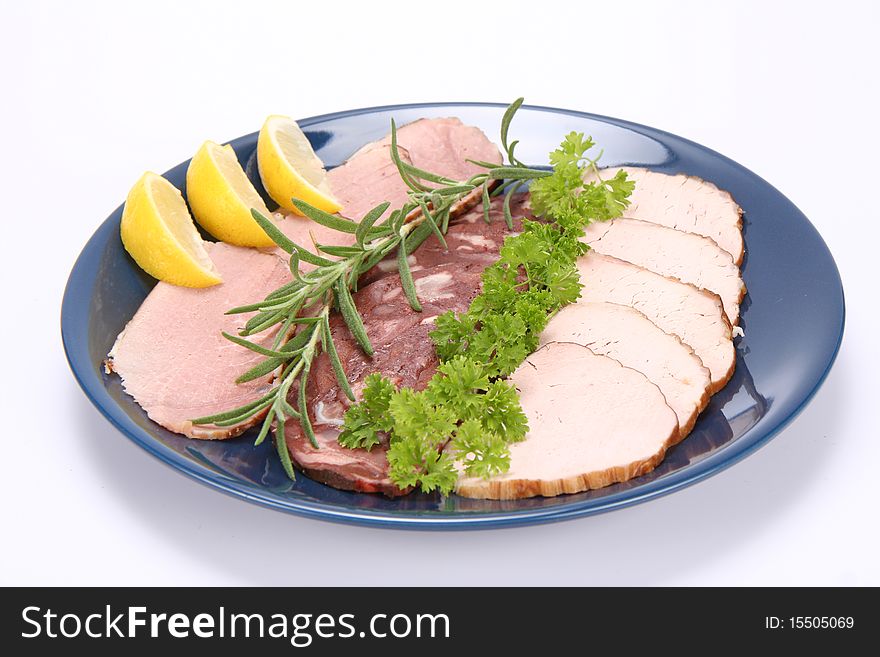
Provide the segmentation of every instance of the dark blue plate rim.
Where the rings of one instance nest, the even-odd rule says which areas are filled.
[[[699,482],[730,467],[766,444],[790,424],[812,399],[827,377],[839,353],[845,326],[845,302],[838,268],[829,253],[841,299],[840,323],[834,346],[826,366],[812,388],[788,415],[764,432],[750,432],[702,460],[636,487],[608,495],[556,507],[490,512],[452,516],[421,515],[417,512],[393,514],[383,511],[357,510],[312,501],[277,497],[258,487],[207,469],[171,450],[150,437],[131,430],[122,419],[124,415],[107,395],[99,377],[92,376],[95,367],[82,347],[88,334],[88,304],[77,303],[76,292],[87,276],[85,262],[92,251],[97,252],[103,241],[105,224],[89,240],[73,266],[64,292],[61,313],[61,334],[66,357],[76,380],[89,400],[116,429],[157,459],[199,482],[224,493],[265,507],[316,519],[379,527],[422,530],[495,528],[545,523],[577,518],[623,508],[664,496]],[[771,190],[798,212],[790,200],[761,177],[722,154],[678,135],[630,121],[584,112],[537,105],[523,105],[523,109],[551,112],[605,123],[649,135],[664,136],[688,145],[744,171]],[[449,107],[473,107],[504,108],[506,104],[485,102],[426,102],[366,107],[314,116],[297,121],[304,128],[320,122],[383,111]],[[234,148],[237,143],[255,139],[256,132],[230,141]],[[803,217],[808,226],[815,231],[808,219]],[[816,232],[817,237],[827,249],[820,235]]]

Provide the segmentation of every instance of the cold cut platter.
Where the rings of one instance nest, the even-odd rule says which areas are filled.
[[[726,157],[672,134],[620,120],[517,103],[508,107],[490,104],[409,105],[349,111],[297,121],[272,115],[260,131],[221,146],[208,141],[194,158],[160,175],[147,173],[87,243],[70,274],[62,309],[62,336],[71,368],[89,398],[120,432],[172,467],[208,485],[264,506],[327,520],[420,529],[485,528],[561,520],[619,508],[678,490],[735,463],[774,437],[809,401],[833,364],[842,336],[845,310],[841,282],[831,254],[807,218],[771,185]]]

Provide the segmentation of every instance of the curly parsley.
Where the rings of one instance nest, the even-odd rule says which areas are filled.
[[[526,419],[519,404],[515,388],[504,380],[491,381],[481,365],[468,358],[459,356],[441,364],[424,390],[417,392],[409,388],[394,389],[390,381],[375,373],[369,376],[360,402],[347,411],[339,440],[344,446],[370,448],[379,442],[379,433],[389,434],[391,439],[387,456],[390,478],[401,488],[419,486],[425,493],[438,489],[448,494],[457,479],[456,460],[466,474],[487,477],[506,471],[509,463],[508,443],[523,438],[527,429]]]

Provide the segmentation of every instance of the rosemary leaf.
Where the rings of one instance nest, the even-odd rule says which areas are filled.
[[[307,285],[318,284],[329,278],[334,278],[337,273],[336,268],[321,267],[307,273],[302,276]]]
[[[193,419],[191,423],[202,425],[212,424],[218,421],[223,421],[255,408],[265,401],[273,396],[272,391],[254,401],[231,410],[220,413]]]
[[[298,408],[300,416],[300,423],[303,430],[314,448],[319,449],[319,446],[317,442],[308,413],[307,398],[307,384],[310,371],[311,361],[307,360],[304,367],[299,381],[298,400]]]
[[[444,250],[449,250],[444,236],[437,224],[435,219],[427,205],[423,199],[419,199],[419,204],[426,222],[431,228],[443,247]]]
[[[277,390],[276,402],[280,407],[282,412],[289,417],[296,419],[300,419],[300,413],[289,404],[288,399],[290,389],[294,381],[294,376],[289,376],[279,386]]]
[[[511,164],[519,166],[525,166],[514,156],[515,147],[519,144],[519,140],[513,140],[507,149],[508,159]]]
[[[292,358],[294,356],[289,352],[281,352],[266,348],[260,345],[239,337],[235,336],[223,331],[222,334],[224,337],[232,342],[264,356],[285,360]]]
[[[513,219],[510,207],[512,197],[523,184],[521,181],[511,186],[505,195],[503,205],[504,218],[509,230],[513,230]]]
[[[299,332],[284,344],[279,350],[283,352],[296,352],[305,347],[311,338],[311,333],[309,329],[304,329]],[[315,319],[311,317],[294,318],[291,323],[302,324],[307,324],[314,323]]]
[[[427,171],[414,166],[401,160],[401,165],[405,170],[409,174],[415,178],[432,182],[446,186],[458,184],[458,181],[436,174]]]
[[[490,200],[488,186],[488,178],[487,181],[483,184],[482,189],[482,205],[484,222],[487,224],[491,224],[490,213]]]
[[[298,250],[294,249],[290,254],[288,266],[291,273],[294,278],[294,282],[301,285],[303,282],[299,268],[299,259]]]
[[[489,162],[480,160],[470,159],[469,158],[465,160],[468,162],[487,169],[492,169],[500,165],[496,162]]]
[[[508,145],[508,134],[510,125],[514,116],[524,102],[524,98],[520,97],[511,103],[504,112],[501,123],[500,131],[500,135],[503,148],[508,153],[510,153],[510,149]]]
[[[234,381],[238,384],[245,383],[267,375],[271,373],[280,367],[284,361],[276,358],[268,358],[241,375]]]
[[[282,320],[285,314],[285,309],[282,307],[281,309],[262,312],[256,315],[247,322],[243,331],[239,332],[241,336],[246,336],[258,333],[272,326]]]
[[[451,203],[447,202],[450,199],[445,199],[439,194],[435,192],[431,196],[431,202],[435,218],[439,219],[438,223],[440,224],[441,232],[446,233],[448,229],[450,218],[450,213]]]
[[[302,287],[302,282],[298,280],[294,280],[278,288],[264,298],[267,301],[278,298],[286,295],[290,292],[294,291]],[[298,256],[296,256],[294,251],[291,255],[291,261],[295,258],[298,263]],[[227,311],[227,314],[232,314],[231,311]]]
[[[270,411],[264,419],[260,430],[255,440],[254,446],[259,446],[265,439],[269,432],[274,415],[274,413]]]
[[[301,414],[294,408],[290,404],[287,400],[286,394],[283,396],[279,396],[279,402],[282,408],[283,412],[292,418],[297,420],[301,419]]]
[[[456,186],[436,189],[431,192],[439,196],[458,196],[471,191],[478,186],[471,184],[462,184]]]
[[[550,176],[553,172],[551,170],[535,169],[530,169],[521,167],[499,166],[489,171],[488,175],[491,179],[500,180],[507,179],[526,180],[542,178]]]
[[[366,237],[377,220],[383,215],[390,205],[390,202],[384,202],[370,210],[361,220],[358,224],[355,234],[356,238],[356,243],[363,248]]]
[[[409,265],[406,247],[406,239],[402,234],[401,239],[401,244],[398,250],[398,266],[402,287],[406,297],[412,309],[417,312],[421,312],[422,307],[417,295],[417,292]]]
[[[336,303],[345,322],[356,341],[367,356],[372,356],[374,352],[366,332],[364,325],[355,305],[348,288],[344,281],[340,281],[334,286]]]
[[[407,238],[405,248],[401,247],[405,252],[407,256],[412,254],[433,232],[431,228],[427,223],[423,223],[414,229]]]
[[[319,250],[329,255],[342,258],[348,258],[363,252],[365,250],[361,247],[353,246],[348,246],[328,245],[318,244],[317,246]]]
[[[227,427],[237,425],[258,414],[268,407],[272,405],[273,399],[269,399],[252,409],[237,416],[235,416],[222,420],[215,421],[214,424],[219,427]]]
[[[403,210],[405,208],[400,208],[391,212],[386,222],[383,222],[383,226],[387,226],[387,228],[396,234],[399,230],[403,223],[401,217],[405,218],[406,214]]]
[[[300,260],[307,262],[318,267],[324,267],[333,266],[334,262],[313,253],[298,245],[294,244],[294,246]]]
[[[357,231],[357,223],[348,219],[343,218],[338,215],[334,215],[321,210],[302,200],[294,198],[292,201],[294,206],[307,217],[319,224],[337,231],[353,234]]]
[[[314,297],[319,297],[323,298],[325,293],[336,285],[336,283],[345,279],[344,275],[332,278],[328,278],[315,288]]]
[[[494,197],[501,195],[505,193],[509,190],[511,186],[522,183],[522,181],[514,179],[507,179],[501,182],[496,181],[497,184],[494,187],[490,192],[490,196]]]
[[[267,358],[237,378],[235,383],[243,383],[270,374],[285,362],[281,359],[275,358]],[[292,353],[296,356],[299,355],[300,350],[306,346],[311,339],[314,328],[314,323],[299,332],[278,350],[284,353]],[[292,367],[295,363],[292,359],[288,364]]]
[[[274,337],[272,349],[277,350],[284,340],[288,339],[290,337],[290,332],[296,318],[295,313],[299,312],[298,308],[293,314],[289,314]]]
[[[285,422],[283,416],[278,416],[276,424],[276,448],[283,467],[286,473],[291,480],[295,480],[295,473],[290,456],[286,442],[285,433]]]
[[[239,314],[263,310],[272,300],[265,300],[242,306],[235,307],[225,311],[225,315]]]
[[[391,156],[392,160],[398,169],[401,178],[406,185],[416,192],[430,191],[430,188],[411,177],[405,167],[405,163],[401,160],[397,140],[397,130],[395,120],[391,119]]]
[[[292,292],[284,296],[280,296],[272,299],[268,299],[246,306],[237,307],[229,310],[224,314],[239,314],[248,312],[259,311],[262,313],[259,321],[252,319],[251,326],[258,324],[269,313],[279,310],[284,310],[286,315],[287,310],[292,306],[292,302],[299,296],[299,292]]]
[[[364,240],[367,242],[386,237],[393,235],[395,232],[390,226],[386,226],[384,222],[381,225],[372,227]]]
[[[358,276],[370,270],[383,259],[387,256],[389,252],[395,248],[399,243],[400,237],[396,235],[394,239],[389,241],[384,248],[380,248],[373,251],[360,267],[358,271]],[[421,227],[420,225],[416,230]]]
[[[351,401],[355,401],[355,395],[351,388],[338,354],[331,332],[328,315],[322,314],[323,334],[326,339],[325,349],[335,374],[339,386]]]
[[[254,208],[251,208],[251,214],[253,218],[273,241],[277,245],[287,253],[292,253],[296,248],[296,244],[289,239],[276,225]]]
[[[349,273],[341,278],[354,294],[358,291],[359,272],[360,268],[366,256],[366,251],[352,258]]]
[[[270,307],[285,302],[289,302],[298,296],[303,294],[302,286],[296,282],[292,281],[269,294],[263,301],[256,302],[251,304],[240,306],[227,310],[224,314],[238,314],[260,310],[266,310]]]

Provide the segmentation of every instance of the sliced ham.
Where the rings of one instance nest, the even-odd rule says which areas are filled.
[[[583,286],[582,297],[583,301],[610,302],[634,307],[664,331],[679,336],[684,343],[690,346],[711,374],[710,394],[719,391],[732,376],[735,365],[735,356],[730,325],[724,312],[720,298],[715,294],[675,279],[663,276],[619,259],[591,251],[577,261]]]
[[[220,331],[236,334],[251,315],[224,315],[227,309],[262,298],[291,279],[285,262],[273,255],[221,243],[207,243],[206,248],[225,282],[214,286],[200,289],[186,288],[158,282],[117,339],[106,361],[107,367],[121,377],[125,391],[133,397],[153,421],[170,430],[193,438],[222,439],[238,435],[261,419],[257,417],[232,427],[192,426],[192,419],[228,410],[252,401],[269,390],[272,379],[271,375],[243,384],[234,383],[237,377],[261,361],[264,357],[224,339]],[[248,339],[269,346],[275,333],[270,331]]]
[[[328,171],[327,180],[334,196],[343,205],[340,214],[353,220],[357,221],[378,204],[388,200],[392,209],[403,206],[408,200],[408,188],[401,178],[398,170],[392,159],[390,146],[376,143],[369,148],[362,149],[356,153],[343,164]],[[408,151],[402,147],[398,149],[402,160],[410,164],[414,164]]]
[[[541,335],[541,345],[553,342],[571,342],[587,347],[595,353],[611,357],[625,366],[641,372],[660,389],[669,405],[677,415],[679,426],[678,441],[687,436],[709,399],[710,374],[690,347],[684,344],[678,336],[665,332],[634,308],[613,303],[580,301],[564,308],[553,317]]]
[[[746,291],[739,269],[728,252],[721,248],[710,238],[650,222],[633,219],[620,218],[611,221],[591,223],[585,231],[585,240],[595,251],[622,259],[660,274],[678,279],[713,292],[719,295],[730,323],[736,326],[739,318],[739,305]]]
[[[729,193],[700,178],[681,174],[671,175],[634,167],[620,167],[601,170],[603,178],[612,176],[620,169],[626,171],[630,179],[636,183],[624,216],[660,224],[676,229],[709,237],[730,254],[735,264],[741,265],[744,253],[744,246],[742,234],[742,211]],[[596,179],[593,174],[586,179]]]
[[[510,468],[505,474],[487,480],[462,476],[455,490],[462,496],[494,499],[513,499],[538,496],[552,496],[598,488],[645,474],[662,461],[666,450],[678,437],[678,421],[675,413],[667,404],[661,391],[642,374],[606,356],[594,354],[589,348],[572,343],[549,343],[531,355],[511,376],[529,423],[529,430],[524,440],[510,446]]]
[[[457,180],[465,180],[484,169],[465,160],[470,159],[501,163],[500,151],[479,128],[465,125],[457,118],[421,119],[397,129],[398,145],[403,160],[419,168]],[[328,172],[328,181],[333,194],[343,205],[340,214],[358,222],[370,209],[388,200],[392,210],[406,204],[408,188],[399,175],[390,155],[390,134],[382,139],[362,147],[344,163]],[[349,245],[352,241],[352,235],[329,229],[297,215],[286,215],[276,223],[291,240],[315,253],[314,242],[326,245]],[[473,207],[480,201],[482,191],[478,189],[461,200],[453,209],[452,216],[456,217]],[[305,272],[313,267],[307,263],[302,263],[301,267]]]
[[[420,119],[397,129],[397,144],[407,152],[414,166],[456,180],[463,181],[475,174],[486,170],[467,161],[467,159],[501,164],[502,159],[498,149],[479,128],[466,125],[457,117]],[[356,156],[378,147],[391,145],[390,133],[381,140],[365,146],[356,152]]]
[[[360,449],[350,449],[340,446],[337,440],[339,433],[334,424],[340,419],[335,417],[332,425],[322,424],[315,428],[316,440],[320,448],[316,450],[302,434],[298,424],[292,421],[287,422],[285,431],[296,430],[295,438],[287,438],[288,447],[298,469],[306,473],[310,478],[338,489],[369,493],[382,493],[389,497],[396,497],[408,493],[409,489],[400,489],[388,477],[388,464],[386,455],[388,448],[386,443],[375,446],[370,450]]]

